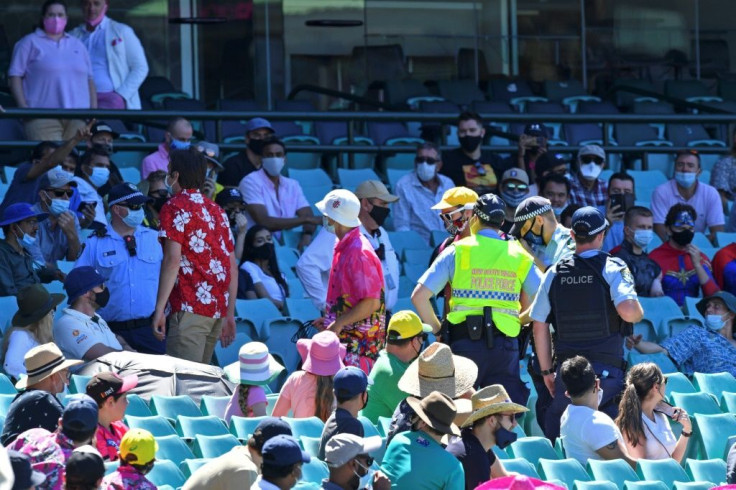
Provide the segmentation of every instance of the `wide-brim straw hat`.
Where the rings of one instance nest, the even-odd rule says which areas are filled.
[[[478,366],[470,359],[452,354],[449,346],[439,342],[435,342],[426,349],[412,362],[399,380],[398,387],[403,392],[419,397],[425,397],[433,391],[439,391],[447,395],[451,398],[457,398],[470,390],[475,384],[478,373]]]
[[[250,342],[243,345],[239,351],[239,360],[225,367],[224,371],[229,380],[236,383],[259,386],[269,385],[285,368],[270,354],[266,345],[260,342]]]
[[[490,415],[501,413],[510,413],[514,414],[530,411],[525,406],[512,402],[508,394],[503,386],[499,384],[495,384],[482,388],[471,396],[472,412],[462,424],[463,428],[471,426],[476,421]]]
[[[432,428],[437,431],[444,434],[449,434],[460,435],[460,431],[454,423],[454,419],[456,415],[456,407],[452,399],[445,394],[437,391],[434,391],[422,399],[414,397],[408,397],[407,402],[417,415]]]
[[[329,330],[325,330],[316,334],[310,339],[299,339],[297,342],[297,349],[303,361],[302,370],[315,375],[324,376],[334,376],[340,369],[344,367],[343,360],[346,354],[346,346],[340,343],[339,339],[335,333]]]
[[[81,360],[67,360],[55,343],[47,343],[33,348],[28,351],[24,358],[27,376],[20,379],[15,385],[18,390],[22,390],[37,383],[58,372],[83,363]]]

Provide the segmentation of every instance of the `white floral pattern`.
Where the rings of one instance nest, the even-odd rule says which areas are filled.
[[[205,282],[198,285],[196,296],[198,300],[203,304],[209,304],[213,301],[213,297],[211,293],[212,286]]]
[[[201,230],[196,230],[193,236],[190,237],[189,245],[193,252],[198,253],[202,253],[205,247],[205,243],[206,233]]]
[[[180,263],[180,269],[183,274],[191,275],[193,273],[193,269],[191,263],[187,257],[183,255],[182,255]]]
[[[183,232],[185,228],[185,225],[189,222],[191,215],[187,212],[183,210],[177,213],[174,219],[174,226],[179,232]]]
[[[210,259],[210,269],[215,276],[217,277],[218,281],[224,281],[226,278],[226,274],[221,262],[215,259]]]
[[[213,230],[215,226],[215,222],[211,214],[204,208],[202,208],[202,217],[203,221],[207,224],[209,229]]]

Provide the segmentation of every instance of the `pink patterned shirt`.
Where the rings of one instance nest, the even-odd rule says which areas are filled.
[[[72,441],[59,431],[53,433],[41,428],[34,428],[26,431],[19,435],[12,443],[8,445],[7,449],[21,452],[28,455],[33,469],[46,474],[46,480],[36,488],[42,489],[59,490],[64,488],[65,463],[70,456],[74,448]]]
[[[157,490],[157,486],[151,482],[142,474],[132,467],[127,465],[118,467],[116,471],[104,477],[101,487],[100,485],[101,490]]]

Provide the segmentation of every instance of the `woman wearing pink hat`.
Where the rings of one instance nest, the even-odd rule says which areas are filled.
[[[263,388],[276,378],[285,369],[273,358],[265,344],[258,342],[250,342],[243,345],[239,351],[239,360],[225,367],[224,371],[229,380],[238,384],[225,410],[224,419],[229,423],[232,416],[249,417],[265,416],[268,402]]]
[[[292,373],[286,381],[282,388],[273,410],[273,417],[287,416],[290,410],[294,418],[303,418],[316,416],[325,422],[329,417],[334,406],[333,377],[343,366],[343,359],[346,354],[346,347],[342,345],[334,332],[326,330],[317,334],[311,339],[300,339],[297,343],[297,348],[303,361],[302,370]]]

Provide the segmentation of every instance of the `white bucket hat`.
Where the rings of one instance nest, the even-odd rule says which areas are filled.
[[[324,215],[344,226],[354,228],[362,225],[358,217],[360,210],[360,202],[355,194],[345,189],[336,189],[331,191],[320,201],[315,204],[318,210]]]

